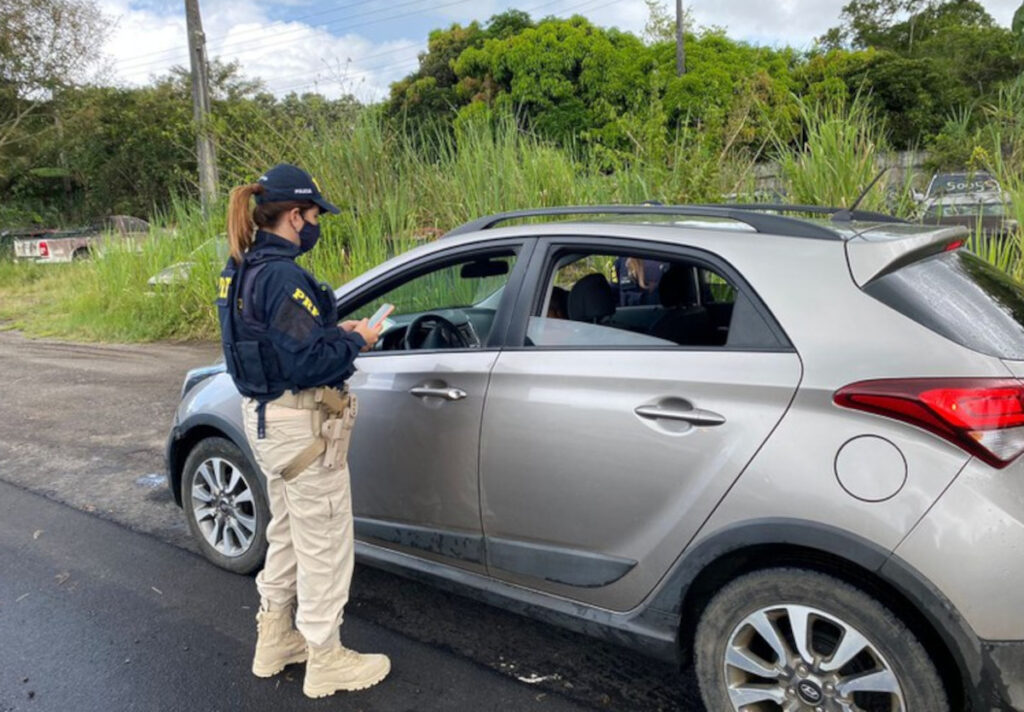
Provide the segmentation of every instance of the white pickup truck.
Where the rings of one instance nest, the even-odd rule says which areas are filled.
[[[32,236],[14,238],[14,256],[16,260],[49,263],[69,262],[82,259],[87,259],[100,251],[103,239],[108,237],[140,240],[149,234],[149,224],[144,220],[135,217],[118,215],[108,217],[99,223],[87,227],[56,231],[44,231]]]

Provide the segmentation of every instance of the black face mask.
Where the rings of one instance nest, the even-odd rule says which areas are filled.
[[[304,220],[304,224],[299,233],[300,242],[299,253],[303,254],[313,249],[320,237],[321,232],[319,224],[314,224]]]

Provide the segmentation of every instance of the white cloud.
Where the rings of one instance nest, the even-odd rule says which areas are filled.
[[[373,0],[354,10],[351,1],[340,4],[302,0],[285,0],[294,8],[292,21],[271,20],[269,0],[202,0],[203,20],[211,57],[239,61],[245,76],[260,77],[275,94],[314,89],[331,97],[350,92],[367,101],[385,96],[389,85],[416,67],[416,54],[425,49],[427,36],[431,28],[486,19],[513,6],[530,12],[532,16],[583,14],[598,24],[641,34],[648,14],[644,0],[525,0],[519,3],[497,0],[421,2]],[[184,15],[178,2],[172,14],[163,3],[137,4],[138,0],[99,0],[102,11],[118,20],[106,47],[116,80],[133,85],[145,84],[154,74],[164,74],[173,64],[188,66]],[[837,25],[844,0],[777,0],[770,2],[743,0],[683,0],[699,24],[725,27],[731,37],[758,43],[807,47],[830,27]],[[1008,25],[1021,0],[987,0],[982,4],[1002,25]],[[344,16],[348,32],[339,36],[336,32]],[[663,0],[669,11],[674,13],[674,1]],[[402,28],[389,37],[388,28]],[[370,40],[364,33],[387,39]]]
[[[252,0],[235,1],[213,0],[203,5],[203,23],[208,42],[208,55],[226,60],[238,60],[245,76],[261,78],[273,93],[281,95],[293,90],[299,92],[315,90],[332,97],[351,92],[363,100],[374,100],[386,95],[390,83],[405,75],[416,66],[416,56],[426,46],[426,37],[375,42],[354,33],[336,36],[328,29],[297,21],[285,22],[271,20],[263,8]],[[154,75],[165,74],[173,65],[188,66],[187,37],[184,16],[159,14],[150,10],[133,7],[130,0],[101,0],[102,12],[116,19],[116,26],[104,49],[112,58],[112,73],[117,81],[130,85],[146,84]]]

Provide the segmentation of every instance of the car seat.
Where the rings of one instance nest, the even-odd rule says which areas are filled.
[[[652,325],[650,332],[652,336],[672,341],[681,345],[709,345],[714,343],[711,321],[706,309],[697,303],[697,287],[693,268],[689,265],[674,264],[663,276],[659,286],[660,301],[665,310],[664,314]]]
[[[616,312],[616,297],[614,291],[604,275],[597,273],[592,273],[582,278],[575,283],[569,293],[568,300],[568,317],[573,320],[597,324],[603,323]]]

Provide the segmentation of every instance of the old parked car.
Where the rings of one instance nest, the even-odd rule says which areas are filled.
[[[88,226],[47,232],[48,234],[23,237],[14,240],[14,254],[16,260],[46,263],[63,263],[90,258],[103,249],[103,239],[112,239],[138,242],[147,237],[149,232],[149,224],[144,220],[132,216],[114,215]]]
[[[960,225],[987,237],[999,238],[1012,236],[1017,232],[1018,222],[1011,217],[1012,209],[1006,196],[999,192],[943,196],[925,202],[922,220],[925,224],[940,225]]]
[[[31,239],[36,239],[50,235],[58,231],[52,228],[37,227],[6,228],[0,231],[0,259],[14,259],[14,244],[16,240]]]
[[[335,292],[343,318],[366,317],[385,301],[398,306],[384,335],[349,383],[362,402],[350,457],[358,556],[366,563],[446,586],[673,661],[693,659],[707,711],[983,712],[1024,708],[1024,286],[963,249],[964,228],[924,226],[848,210],[810,217],[738,206],[610,206],[533,210],[482,218],[380,265]],[[221,365],[188,373],[167,445],[170,487],[206,557],[239,573],[257,569],[264,555],[268,513],[263,479],[243,435],[239,396]],[[620,256],[665,264],[656,303],[621,307],[610,274]],[[567,292],[565,314],[551,308],[558,288]],[[582,221],[553,221],[555,215],[577,215]]]
[[[995,178],[986,172],[960,173],[936,174],[931,180],[921,205],[921,220],[927,225],[961,225],[984,237],[1001,238],[1017,234],[1018,222],[1010,217],[1013,213],[1009,198]]]
[[[149,289],[154,289],[184,284],[188,282],[191,273],[197,261],[206,258],[214,260],[221,265],[226,261],[229,254],[229,249],[225,233],[207,240],[191,251],[186,260],[169,265],[150,277],[147,281]]]
[[[1001,192],[1001,187],[997,179],[989,173],[984,171],[969,172],[935,173],[930,181],[924,196],[925,201],[950,195],[962,195],[976,193],[984,193]]]

